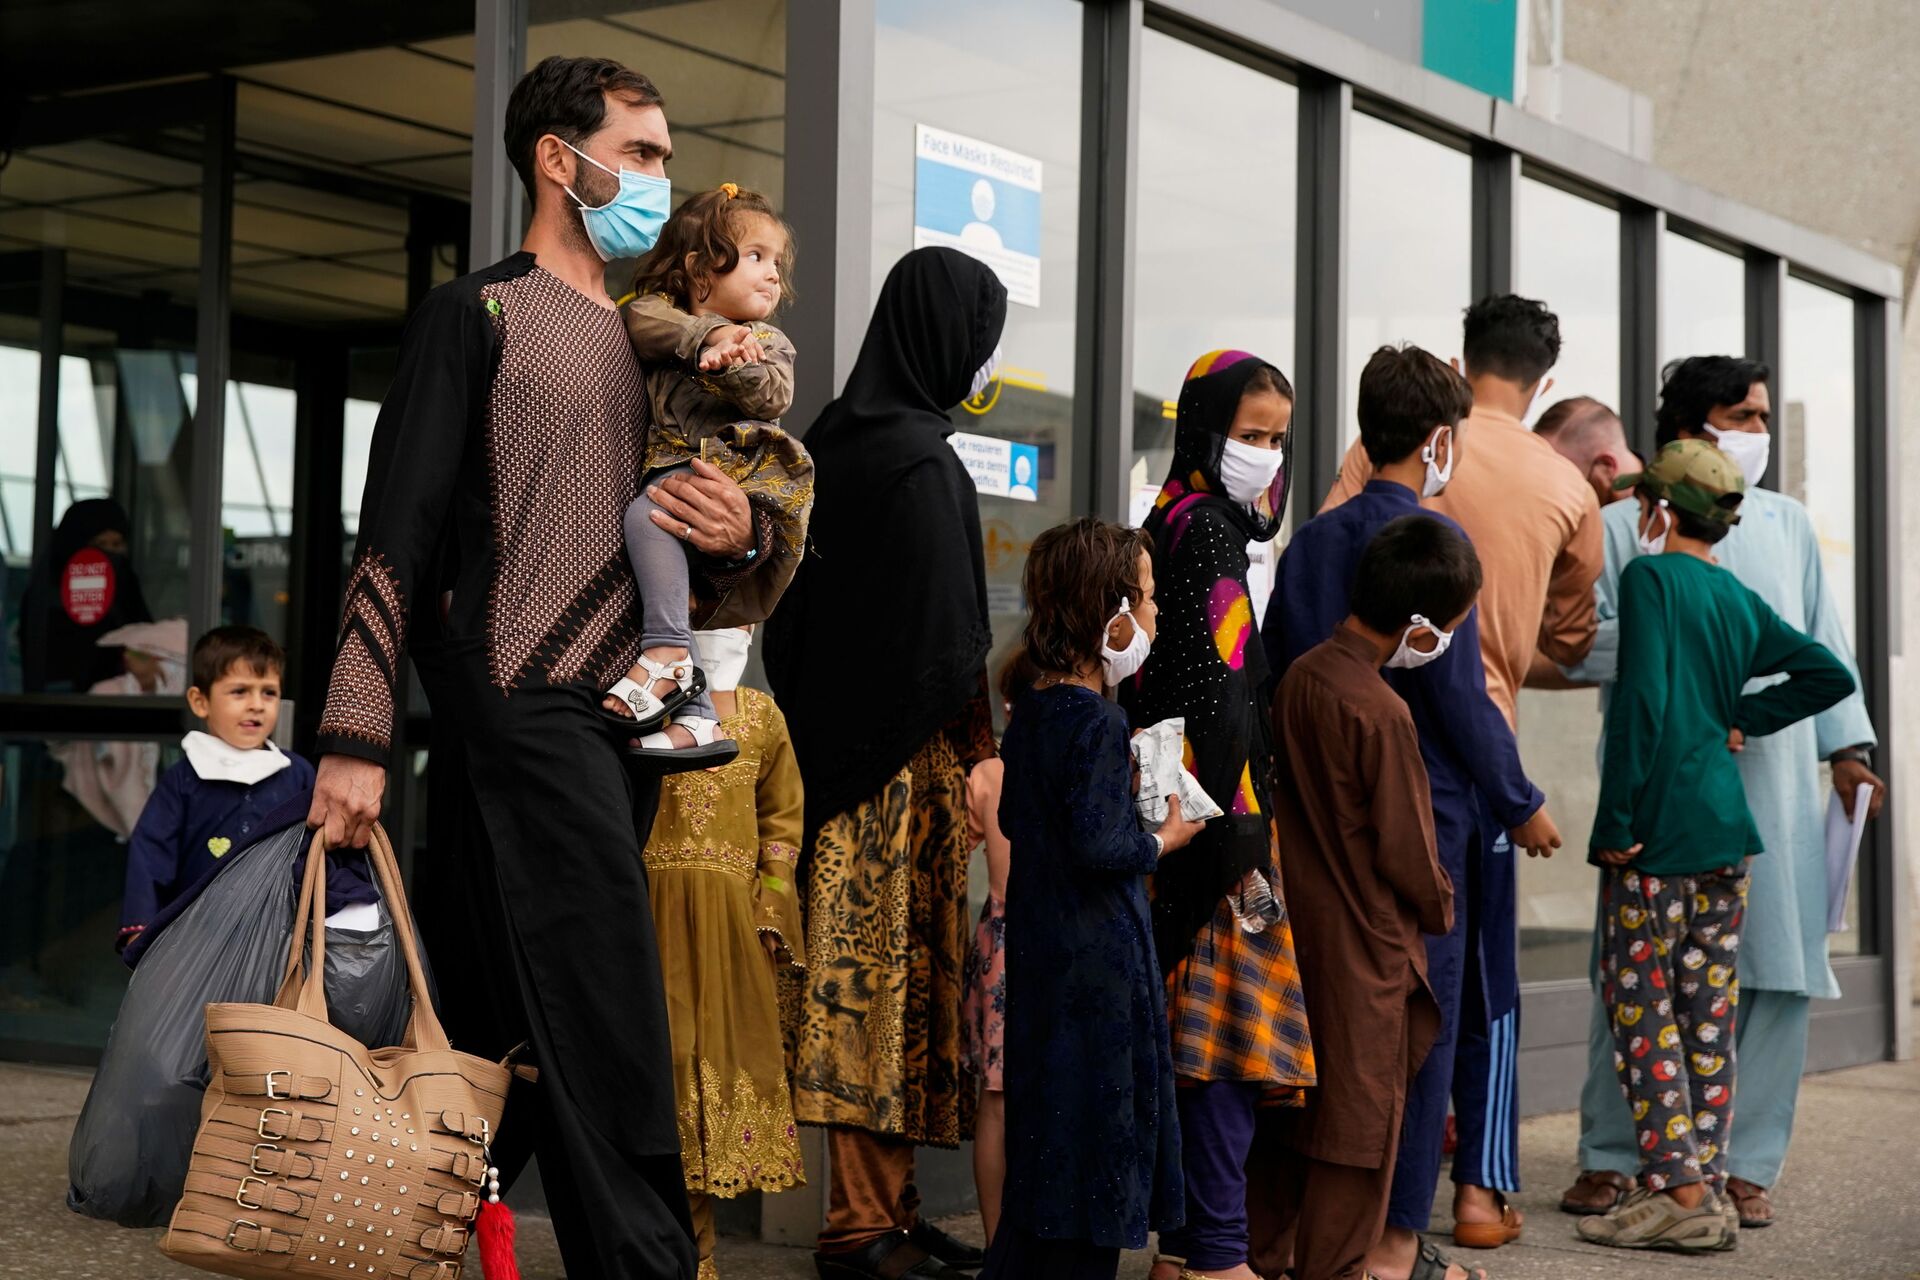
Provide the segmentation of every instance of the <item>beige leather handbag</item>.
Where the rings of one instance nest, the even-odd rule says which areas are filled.
[[[375,826],[370,853],[407,968],[413,1005],[404,1045],[370,1050],[328,1023],[324,987],[326,861],[318,834],[310,848],[296,915],[286,976],[274,1004],[211,1004],[206,1011],[210,1079],[182,1198],[160,1247],[170,1258],[199,1268],[238,1277],[380,1277],[395,1280],[457,1280],[473,1220],[495,1174],[488,1153],[507,1095],[510,1068],[452,1050],[430,1001],[399,873],[386,832]]]

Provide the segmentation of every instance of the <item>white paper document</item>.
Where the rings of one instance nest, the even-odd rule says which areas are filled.
[[[1148,831],[1157,830],[1166,820],[1168,809],[1167,796],[1179,794],[1183,819],[1190,821],[1204,821],[1221,815],[1222,811],[1182,763],[1184,718],[1169,718],[1135,735],[1130,742],[1139,775],[1136,808],[1143,826]]]
[[[1838,793],[1832,792],[1825,822],[1828,895],[1828,933],[1846,931],[1845,913],[1848,890],[1860,848],[1868,813],[1874,793],[1872,786],[1862,785],[1856,789],[1852,814],[1850,818]]]

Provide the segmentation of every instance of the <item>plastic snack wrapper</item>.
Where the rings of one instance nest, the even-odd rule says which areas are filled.
[[[1155,831],[1165,822],[1168,812],[1167,796],[1178,793],[1183,818],[1189,821],[1204,821],[1221,815],[1223,811],[1207,794],[1193,775],[1183,767],[1184,719],[1176,717],[1161,721],[1133,736],[1131,747],[1139,778],[1135,809],[1145,830]]]
[[[68,1204],[74,1211],[129,1227],[166,1226],[182,1193],[208,1076],[204,1007],[217,1002],[272,1003],[282,980],[298,896],[292,868],[312,837],[301,822],[242,849],[185,910],[157,936],[134,971],[70,1143]],[[404,959],[395,944],[391,920],[383,902],[372,930],[327,928],[324,980],[330,1021],[367,1045],[399,1044],[411,1005]]]

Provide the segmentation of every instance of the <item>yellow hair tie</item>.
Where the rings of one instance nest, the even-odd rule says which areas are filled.
[[[738,185],[732,182],[724,182],[719,185],[718,190],[724,194],[728,199],[736,198],[739,194],[739,189]]]

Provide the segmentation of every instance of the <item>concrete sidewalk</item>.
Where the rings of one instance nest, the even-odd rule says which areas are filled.
[[[1920,1063],[1875,1064],[1806,1080],[1793,1161],[1775,1197],[1782,1221],[1768,1230],[1745,1233],[1736,1252],[1703,1258],[1617,1253],[1576,1243],[1572,1219],[1556,1211],[1556,1196],[1571,1179],[1577,1119],[1568,1113],[1525,1121],[1520,1144],[1526,1192],[1516,1201],[1529,1218],[1525,1241],[1495,1253],[1461,1255],[1487,1267],[1493,1280],[1558,1280],[1563,1277],[1678,1277],[1685,1274],[1779,1280],[1845,1276],[1846,1280],[1920,1280]],[[203,1276],[165,1260],[156,1252],[157,1231],[128,1231],[79,1217],[64,1209],[67,1140],[89,1084],[85,1073],[0,1065],[0,1275],[59,1280]],[[723,1238],[718,1259],[724,1280],[810,1280],[814,1273],[808,1251]],[[522,1218],[520,1254],[524,1280],[560,1280],[562,1273],[549,1226],[540,1219]],[[1135,1280],[1146,1276],[1148,1254],[1125,1256],[1120,1275]],[[977,1219],[949,1221],[957,1234],[979,1239]]]

